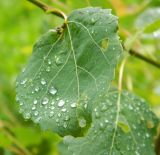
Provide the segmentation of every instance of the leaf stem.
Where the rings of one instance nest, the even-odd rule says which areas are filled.
[[[152,59],[148,58],[145,56],[132,49],[128,51],[130,55],[132,55],[150,64],[160,69],[160,63]]]
[[[30,2],[42,9],[44,12],[53,14],[64,19],[66,23],[67,19],[67,16],[64,14],[66,13],[64,13],[60,10],[49,6],[43,2],[42,2],[39,0],[27,0]]]
[[[122,62],[120,68],[119,75],[118,86],[118,90],[121,91],[122,89],[123,76],[124,68],[126,61],[126,57]]]

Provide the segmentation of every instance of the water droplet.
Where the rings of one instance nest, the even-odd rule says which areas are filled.
[[[36,116],[38,116],[38,111],[35,111],[34,114]]]
[[[91,18],[91,22],[94,23],[95,21],[95,19],[93,18]]]
[[[146,132],[146,137],[149,138],[151,136],[147,133]]]
[[[21,85],[24,85],[27,81],[27,79],[25,79],[21,81]]]
[[[44,85],[46,84],[46,81],[42,78],[41,80],[41,84]]]
[[[49,91],[52,95],[55,95],[57,93],[57,89],[54,89],[56,88],[52,86]]]
[[[43,56],[43,59],[46,60],[46,56]]]
[[[64,57],[63,59],[64,55],[65,54],[60,54],[62,55],[55,55],[55,62],[57,66],[62,65],[64,62]]]
[[[93,34],[94,33],[94,29],[92,29],[91,33]]]
[[[52,111],[50,111],[49,117],[53,117],[54,116],[54,112]]]
[[[84,106],[85,110],[87,108],[87,104],[85,104]]]
[[[31,117],[30,113],[25,113],[24,116],[25,119],[29,119]]]
[[[110,122],[106,119],[105,122],[106,123]]]
[[[84,118],[80,118],[82,119],[79,119],[79,126],[82,128],[86,126],[86,120]]]
[[[100,123],[100,129],[103,130],[104,130],[105,126],[103,123]]]
[[[100,117],[100,114],[97,112],[95,112],[95,117],[98,118]]]
[[[74,108],[76,107],[76,103],[75,102],[71,104],[71,107]]]
[[[66,112],[66,108],[64,108],[60,111],[65,112]]]
[[[135,151],[135,155],[140,155],[139,152]]]
[[[32,110],[35,110],[36,108],[36,106],[34,104],[32,107]]]
[[[37,117],[34,121],[34,123],[39,123],[39,122],[41,119],[41,117]],[[37,116],[37,115],[36,114],[36,116]]]
[[[53,110],[56,108],[53,106],[51,106],[50,109]]]
[[[61,113],[58,113],[58,117],[61,117]]]
[[[107,110],[107,106],[104,104],[103,103],[101,110],[103,112]]]
[[[38,92],[39,91],[39,87],[36,87],[35,90],[35,92]]]
[[[18,105],[22,106],[24,103],[22,102]]]
[[[62,106],[66,103],[65,102],[64,100],[60,100],[58,103],[59,108],[60,107],[64,107]]]
[[[22,113],[23,111],[23,109],[21,107],[19,110],[19,113]]]
[[[69,116],[66,116],[64,120],[67,121],[70,119]]]
[[[56,103],[53,101],[52,100],[51,105],[54,105]]]
[[[127,107],[131,110],[133,110],[133,107],[130,105]]]
[[[95,135],[97,132],[97,130],[94,130]]]
[[[35,99],[33,102],[33,104],[37,104],[38,101]]]
[[[67,128],[67,123],[64,123],[63,126],[65,128]]]
[[[48,64],[51,65],[51,61],[52,60],[48,59]]]
[[[46,105],[49,101],[50,100],[46,97],[45,97],[42,102],[43,105]]]
[[[23,74],[25,72],[25,68],[23,68],[22,71]]]
[[[46,69],[47,72],[50,72],[50,68],[49,65]]]

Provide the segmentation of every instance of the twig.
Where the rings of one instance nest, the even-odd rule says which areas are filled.
[[[132,55],[150,64],[160,69],[160,63],[156,61],[146,57],[145,56],[141,54],[136,51],[135,51],[132,49],[128,51],[130,55]]]
[[[67,17],[61,10],[54,8],[51,7],[46,4],[45,3],[38,0],[27,0],[30,2],[42,9],[44,12],[53,14],[64,19],[66,21],[67,21]]]
[[[10,124],[7,123],[1,120],[0,121],[0,132],[2,132],[16,145],[18,149],[18,151],[20,151],[22,155],[22,151],[24,155],[32,155],[29,151],[29,150],[24,147],[16,138],[17,137],[15,137],[11,134],[10,129],[11,128]]]

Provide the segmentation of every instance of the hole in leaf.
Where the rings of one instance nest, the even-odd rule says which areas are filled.
[[[108,38],[104,38],[101,42],[101,48],[105,51],[108,47]]]

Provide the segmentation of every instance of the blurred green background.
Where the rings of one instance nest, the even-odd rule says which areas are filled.
[[[33,45],[38,38],[49,29],[59,26],[63,23],[63,20],[51,15],[44,14],[40,9],[30,3],[26,0],[1,0],[0,3],[0,155],[57,155],[58,153],[56,145],[60,140],[59,136],[48,131],[43,133],[36,124],[35,126],[31,121],[25,121],[19,113],[18,110],[18,105],[15,101],[15,80],[17,75],[27,62],[31,54]],[[91,6],[99,6],[103,8],[111,8],[113,13],[119,17],[119,32],[122,42],[127,50],[134,49],[147,57],[160,63],[160,0],[76,0],[45,0],[43,1],[63,11],[68,15],[73,9]],[[125,65],[123,79],[123,88],[129,90],[146,99],[155,113],[160,117],[160,69],[153,66],[124,52],[123,54],[126,60],[127,60]],[[113,84],[117,86],[119,68],[120,64],[117,68]]]

